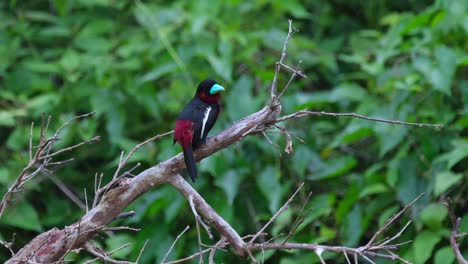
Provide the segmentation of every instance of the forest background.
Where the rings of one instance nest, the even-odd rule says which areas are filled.
[[[96,111],[95,117],[80,121],[62,132],[58,148],[100,135],[101,140],[63,155],[74,160],[54,170],[53,175],[83,201],[86,188],[89,200],[92,195],[95,173],[104,173],[107,182],[115,170],[122,150],[127,152],[147,138],[173,129],[178,113],[191,98],[199,81],[211,76],[227,89],[222,98],[223,111],[211,134],[217,133],[239,119],[260,109],[269,100],[269,89],[291,17],[296,32],[290,41],[286,61],[292,66],[301,61],[301,70],[309,76],[295,81],[281,99],[284,115],[303,109],[334,112],[351,112],[374,117],[414,122],[442,124],[442,129],[386,124],[346,117],[310,117],[286,121],[283,125],[304,142],[294,139],[294,153],[284,153],[285,141],[282,133],[268,133],[269,137],[280,146],[281,154],[262,136],[252,136],[205,159],[198,166],[200,178],[193,186],[240,234],[252,234],[275,213],[303,181],[305,185],[292,205],[268,230],[272,236],[287,233],[310,193],[302,223],[291,240],[299,242],[354,246],[365,243],[385,220],[423,192],[423,197],[388,231],[389,235],[398,232],[411,218],[412,222],[402,235],[400,242],[413,240],[398,251],[401,257],[415,263],[447,264],[456,261],[448,240],[452,226],[444,200],[451,197],[457,215],[462,217],[460,232],[468,232],[468,69],[468,2],[463,0],[417,1],[398,0],[268,1],[141,1],[83,0],[17,1],[0,1],[0,178],[0,195],[4,194],[28,162],[30,123],[40,124],[42,113],[52,115],[51,132],[74,115]],[[132,245],[115,253],[114,258],[135,259],[147,239],[148,244],[141,257],[141,263],[160,262],[176,237],[188,225],[194,225],[193,216],[186,200],[168,185],[147,192],[127,209],[135,211],[135,216],[114,223],[139,228],[139,232],[116,232],[96,238],[95,242],[108,252],[128,242]],[[12,249],[16,251],[41,232],[77,222],[84,213],[47,176],[39,175],[16,193],[0,221],[0,241],[14,241]],[[173,147],[170,136],[142,147],[130,161],[143,164],[139,169],[147,168],[180,152],[179,146]],[[315,254],[303,251],[267,251],[266,263],[320,263]],[[196,230],[192,228],[179,240],[170,256],[174,260],[198,251]],[[216,254],[219,263],[240,263],[241,259],[229,251]],[[95,258],[85,252],[68,254],[67,258],[82,262]],[[325,253],[324,258],[344,263],[344,256]],[[10,257],[9,250],[0,247],[0,262]],[[461,240],[461,251],[468,256],[468,243]],[[289,77],[283,73],[279,83],[285,84]],[[37,124],[33,132],[37,141],[40,128]]]

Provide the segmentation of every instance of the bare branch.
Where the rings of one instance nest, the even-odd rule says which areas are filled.
[[[284,41],[283,47],[281,55],[279,62],[276,63],[275,73],[273,79],[271,87],[271,103],[276,104],[277,102],[277,88],[278,76],[281,69],[281,66],[287,54],[287,47],[289,40],[292,36],[294,32],[292,25],[292,20],[288,20],[289,24],[288,34],[287,35]]]
[[[301,71],[297,68],[295,69],[283,63],[279,63],[281,67],[294,74],[295,72],[295,74],[300,76],[304,78],[307,78],[307,75]]]
[[[113,219],[115,220],[120,219],[127,218],[135,216],[135,211],[128,211],[130,212],[125,212],[121,213]]]
[[[336,113],[320,111],[315,112],[306,110],[302,110],[297,112],[277,119],[276,122],[281,122],[289,119],[302,117],[311,115],[314,116],[321,116],[344,117],[352,117],[367,120],[392,124],[401,125],[406,125],[422,127],[432,127],[438,129],[440,129],[444,126],[440,124],[431,124],[419,123],[407,122],[395,120],[390,120],[378,118],[369,117],[361,115],[354,113]]]
[[[452,200],[448,199],[444,202],[444,205],[448,208],[449,216],[451,220],[453,227],[450,236],[450,244],[453,252],[459,264],[468,264],[468,262],[464,257],[461,252],[457,241],[459,226],[460,226],[461,218],[455,216],[454,209],[452,206],[451,201]]]
[[[242,239],[234,229],[222,218],[217,214],[214,210],[203,198],[198,192],[194,189],[179,175],[176,175],[168,179],[170,184],[184,196],[188,201],[192,197],[194,205],[197,209],[196,211],[198,212],[218,230],[234,248],[237,254],[244,256],[244,243]]]
[[[141,231],[142,230],[138,228],[134,228],[126,226],[120,226],[116,227],[106,227],[101,230],[106,231],[120,231],[125,230],[137,232]]]
[[[302,187],[303,187],[304,183],[301,183],[300,185],[294,193],[279,210],[275,213],[263,227],[253,236],[249,242],[249,243],[253,243],[258,236],[262,233],[263,233],[266,228],[273,222],[288,208],[290,203],[292,202],[294,198],[298,193]]]
[[[106,263],[121,264],[134,264],[134,263],[127,261],[125,261],[115,260],[109,257],[111,254],[129,246],[131,244],[126,244],[120,247],[113,252],[108,254],[97,247],[91,242],[87,242],[84,246],[84,249],[99,259],[100,259]],[[97,259],[93,259],[91,263],[95,261]]]
[[[214,258],[215,254],[220,247],[225,243],[226,239],[223,237],[221,237],[221,238],[211,249],[209,256],[209,264],[214,264]]]
[[[302,65],[302,60],[301,62],[300,60],[295,70],[293,70],[293,73],[283,89],[279,95],[278,94],[278,99],[280,99],[284,92],[287,91],[287,90],[292,82],[295,78],[300,73],[299,70],[301,63]],[[285,64],[281,64],[279,65],[283,65]]]
[[[29,160],[31,161],[33,158],[33,134],[34,122],[32,122],[31,125],[30,129],[29,146]]]
[[[302,213],[311,197],[312,193],[310,191],[305,201],[296,218],[291,227],[290,231],[289,231],[287,236],[283,241],[282,243],[286,243],[289,239],[295,232],[298,227],[299,227],[303,220],[301,217]],[[307,210],[310,211],[311,209]]]
[[[44,175],[54,183],[66,196],[80,208],[85,211],[86,206],[76,194],[66,186],[66,184],[59,178],[55,176],[50,172],[40,167],[41,166],[37,163],[36,162],[36,167],[38,167],[43,175]]]
[[[200,256],[201,255],[205,254],[211,251],[211,247],[200,252],[198,252],[192,255],[185,258],[180,259],[168,262],[164,262],[160,264],[173,264],[182,263],[187,261],[192,260]]]
[[[64,148],[51,154],[50,154],[43,156],[40,157],[41,160],[46,159],[48,159],[58,155],[62,153],[70,151],[81,146],[95,142],[100,140],[100,136],[96,136],[90,139],[85,141],[84,141],[72,146]]]
[[[187,226],[186,227],[176,238],[172,244],[169,249],[166,253],[164,257],[161,262],[161,263],[165,263],[165,261],[168,256],[174,247],[177,242],[182,236],[182,235],[191,227]]]
[[[123,161],[122,160],[123,151],[121,157],[121,162],[119,162],[119,165],[113,176],[114,179],[117,178],[121,170],[127,163],[129,159],[133,156],[136,151],[144,145],[155,140],[162,138],[173,133],[173,131],[169,131],[161,134],[156,135],[140,143],[134,147]]]
[[[58,151],[56,153],[50,154],[49,153],[52,149],[55,142],[59,140],[58,135],[63,128],[64,128],[74,120],[92,115],[91,114],[87,114],[75,117],[71,119],[64,124],[56,131],[52,137],[46,139],[45,136],[51,120],[51,116],[48,116],[47,121],[45,121],[45,114],[42,114],[42,118],[41,125],[39,143],[36,151],[33,155],[33,129],[34,123],[31,124],[29,139],[29,162],[19,175],[15,181],[4,195],[0,203],[0,219],[3,214],[8,202],[12,195],[14,193],[18,192],[26,182],[30,180],[42,171],[47,171],[47,167],[51,164],[54,165],[58,164],[51,161],[54,156],[65,151],[68,151],[88,143],[95,140],[94,138],[89,141],[82,142],[74,146],[68,147]]]
[[[366,248],[370,248],[374,243],[377,237],[383,233],[389,226],[393,224],[393,222],[397,219],[409,208],[413,206],[415,202],[421,198],[424,194],[425,193],[421,193],[419,196],[414,199],[411,203],[407,205],[401,210],[386,221],[384,225],[378,230],[364,247]],[[409,223],[400,231],[403,232],[403,231]],[[395,238],[396,238],[400,235],[396,234],[399,235],[394,237]]]

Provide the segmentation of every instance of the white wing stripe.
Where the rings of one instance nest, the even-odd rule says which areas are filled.
[[[211,112],[211,107],[208,106],[206,110],[205,109],[204,117],[202,121],[202,127],[200,137],[201,140],[203,137],[205,126],[209,116],[210,110]]]

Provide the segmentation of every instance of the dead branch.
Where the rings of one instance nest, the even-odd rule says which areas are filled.
[[[65,148],[52,152],[55,143],[60,140],[59,135],[62,130],[76,120],[92,116],[94,112],[73,117],[73,118],[66,122],[55,132],[53,136],[49,138],[45,138],[45,134],[50,124],[51,116],[48,117],[46,123],[44,113],[42,116],[41,128],[38,146],[35,152],[33,150],[33,131],[34,123],[31,124],[29,139],[29,161],[26,167],[21,172],[15,181],[4,195],[0,203],[0,218],[1,218],[13,193],[18,192],[24,185],[28,181],[41,172],[46,171],[49,166],[63,163],[67,161],[56,162],[52,162],[52,158],[61,154],[72,150],[79,147],[99,140],[97,136],[93,138]]]
[[[162,263],[164,263],[166,259],[169,255],[172,250],[177,242],[182,236],[182,235],[191,227],[187,226],[186,227],[176,238],[172,244],[169,249],[166,253],[164,257],[161,262]]]
[[[408,264],[410,263],[395,253],[400,247],[410,242],[396,243],[394,242],[404,231],[410,223],[410,221],[396,234],[390,238],[387,238],[380,242],[376,242],[376,238],[381,235],[403,215],[403,213],[413,206],[416,201],[419,200],[422,194],[415,198],[411,203],[407,205],[387,220],[383,226],[375,232],[373,236],[366,245],[356,248],[340,246],[334,246],[304,243],[291,243],[284,240],[281,242],[273,242],[276,238],[260,243],[252,243],[260,235],[265,235],[264,231],[268,225],[272,223],[280,214],[284,212],[291,203],[294,197],[298,192],[302,186],[302,184],[296,191],[270,219],[265,226],[255,234],[243,238],[251,237],[250,241],[244,244],[244,250],[249,253],[256,251],[273,250],[305,250],[315,252],[321,263],[327,263],[321,256],[325,251],[343,254],[348,263],[351,263],[348,256],[350,254],[355,256],[355,263],[358,263],[357,258],[361,257],[370,263],[375,263],[369,258],[379,258],[391,260],[396,260],[402,263]],[[210,260],[218,248],[224,248],[231,243],[223,237],[216,244],[208,249],[203,250],[181,259],[164,263],[167,264],[180,263],[191,260],[204,254],[210,253]],[[253,262],[258,263],[250,253]]]
[[[288,208],[290,204],[293,200],[295,196],[299,193],[300,189],[303,187],[304,183],[301,183],[300,185],[295,192],[280,209],[276,212],[262,228],[253,236],[249,242],[249,243],[253,243],[258,236],[263,233],[265,229],[281,215]]]
[[[461,252],[458,244],[457,239],[458,238],[465,236],[466,233],[459,234],[458,232],[461,220],[461,218],[460,217],[456,217],[452,203],[450,199],[447,199],[444,203],[444,205],[448,208],[449,216],[451,220],[453,227],[450,236],[450,243],[452,250],[454,253],[459,264],[468,264],[468,262],[464,257]]]
[[[287,115],[277,119],[276,122],[281,122],[289,119],[302,117],[307,116],[321,116],[344,117],[350,117],[367,120],[371,121],[380,122],[398,125],[405,125],[423,127],[432,127],[438,129],[440,129],[444,126],[440,124],[432,124],[420,123],[408,122],[396,120],[390,120],[386,119],[369,117],[354,113],[335,113],[320,111],[315,111],[302,110],[289,115]]]

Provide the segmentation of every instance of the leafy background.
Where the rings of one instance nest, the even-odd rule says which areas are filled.
[[[84,188],[90,197],[96,172],[110,177],[118,162],[119,153],[152,136],[172,129],[178,112],[191,97],[198,82],[212,76],[228,89],[223,98],[223,112],[213,132],[222,130],[238,119],[259,109],[268,99],[268,90],[287,28],[287,19],[292,18],[298,31],[290,42],[287,61],[291,66],[301,60],[303,69],[309,77],[296,82],[282,99],[284,114],[303,109],[356,113],[383,118],[445,124],[442,130],[391,125],[348,118],[313,117],[289,121],[284,125],[305,142],[294,141],[294,154],[279,156],[263,137],[250,137],[204,160],[199,166],[201,177],[194,186],[217,211],[243,235],[253,233],[274,213],[302,181],[306,186],[292,207],[269,230],[273,236],[288,232],[309,192],[314,193],[305,210],[311,209],[291,241],[353,246],[365,243],[389,216],[424,191],[424,197],[387,234],[395,233],[410,219],[414,221],[399,241],[413,240],[401,250],[401,256],[415,263],[454,263],[448,239],[451,228],[446,209],[439,201],[451,196],[462,219],[461,231],[468,231],[468,169],[468,97],[467,64],[468,7],[466,0],[415,1],[397,0],[357,1],[278,1],[143,1],[81,0],[0,1],[0,158],[0,193],[4,194],[28,159],[27,146],[31,120],[38,124],[42,113],[52,114],[53,129],[76,114],[96,111],[96,117],[77,123],[62,134],[61,146],[100,135],[101,142],[77,150],[62,158],[76,157],[74,162],[55,171],[55,175],[84,200]],[[195,222],[186,202],[174,189],[164,187],[148,192],[128,208],[137,212],[135,217],[115,223],[140,228],[139,233],[121,232],[95,239],[107,251],[126,243],[132,245],[113,256],[134,260],[146,238],[150,241],[142,257],[142,264],[160,261],[179,232]],[[42,231],[76,222],[83,213],[49,179],[38,177],[17,194],[0,223],[0,239],[9,241],[15,233],[14,250],[18,249]],[[132,160],[144,169],[179,152],[169,137],[144,147]],[[266,252],[267,263],[319,263],[313,252]],[[196,233],[192,227],[177,244],[169,258],[179,258],[197,252]],[[217,261],[224,263],[245,262],[228,252],[217,254]],[[79,263],[92,258],[83,253],[66,256]],[[280,134],[271,132],[270,137],[283,148],[286,142]],[[324,258],[343,263],[344,257],[325,253]],[[0,261],[8,258],[10,252],[1,248]],[[468,256],[468,242],[463,240],[461,249]],[[283,73],[282,84],[289,78]]]

